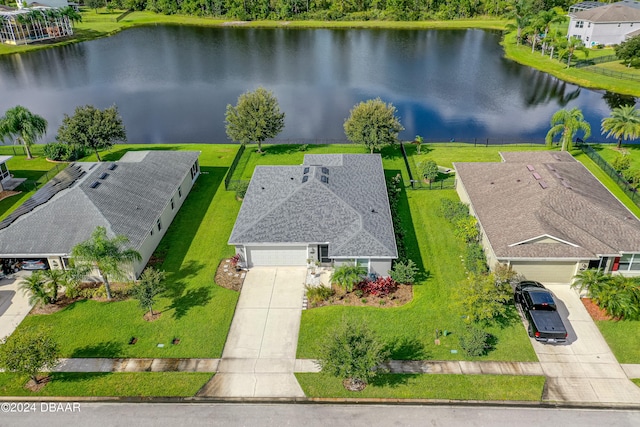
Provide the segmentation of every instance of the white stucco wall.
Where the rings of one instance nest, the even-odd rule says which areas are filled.
[[[605,45],[619,44],[625,40],[625,35],[640,28],[640,22],[629,22],[595,23],[588,21],[583,21],[582,28],[576,27],[577,19],[571,17],[568,29],[568,37],[575,36],[580,38],[587,47],[595,46],[600,44]]]

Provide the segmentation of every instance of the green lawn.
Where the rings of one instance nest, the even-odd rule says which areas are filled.
[[[338,398],[377,398],[422,399],[467,400],[502,401],[541,401],[545,378],[533,376],[479,375],[433,374],[385,374],[376,379],[361,392],[351,392],[344,389],[341,380],[324,374],[298,373],[296,377],[307,397]]]
[[[517,46],[515,40],[515,31],[506,35],[502,43],[505,50],[505,56],[510,59],[524,65],[529,66],[550,74],[562,80],[589,88],[602,89],[614,92],[636,96],[640,96],[640,80],[623,79],[606,76],[589,70],[589,68],[567,68],[565,63],[561,62],[556,59],[549,59],[548,55],[542,56],[539,51],[531,53],[531,46],[522,45]],[[590,49],[588,58],[604,55],[613,54],[612,49]],[[575,56],[578,59],[584,59],[584,55],[578,51]]]
[[[163,149],[202,150],[200,158],[202,173],[155,253],[166,258],[161,268],[167,272],[167,290],[154,308],[162,312],[161,319],[147,323],[142,316],[144,312],[134,300],[112,302],[80,301],[52,315],[29,315],[17,330],[38,324],[52,327],[54,337],[60,344],[63,357],[185,357],[196,358],[219,357],[223,348],[239,293],[216,286],[213,281],[217,265],[221,258],[232,255],[234,251],[226,243],[240,206],[233,193],[224,191],[223,179],[238,147],[230,145],[185,145],[172,146],[144,146],[140,145],[118,146],[102,156],[106,160],[117,160],[128,150]],[[127,345],[131,337],[139,338],[135,345]],[[180,339],[178,346],[170,343],[175,337]]]
[[[14,157],[7,162],[7,166],[11,174],[16,178],[25,178],[28,180],[14,191],[21,191],[21,194],[15,195],[0,201],[0,221],[35,193],[35,182],[39,181],[38,185],[42,184],[55,175],[55,170],[64,168],[66,164],[56,164],[48,162],[42,153],[43,145],[36,145],[32,146],[32,154],[34,159],[28,160],[21,146],[7,145],[0,145],[0,155],[9,155]]]
[[[458,347],[458,334],[463,330],[465,325],[458,308],[451,298],[452,291],[465,276],[460,257],[464,250],[464,244],[455,238],[451,225],[439,215],[440,199],[445,198],[458,199],[454,190],[428,191],[403,192],[401,210],[407,236],[405,242],[410,256],[423,270],[425,278],[414,290],[414,300],[405,306],[396,308],[348,307],[333,306],[303,311],[298,347],[298,358],[312,358],[316,356],[315,345],[318,337],[344,316],[363,319],[393,347],[392,359],[466,359]],[[247,179],[251,176],[256,165],[301,164],[305,153],[366,153],[365,147],[353,145],[309,146],[305,152],[300,152],[296,146],[271,145],[264,148],[266,154],[257,155],[255,146],[250,146],[245,152],[233,177]],[[511,360],[526,361],[537,360],[524,329],[519,321],[503,328],[493,327],[487,330],[497,338],[496,350],[478,360]],[[430,154],[437,154],[441,164],[450,166],[452,159],[471,160],[486,156],[487,160],[499,160],[497,153],[500,149],[507,150],[513,147],[491,147],[488,151],[483,147],[458,146],[446,144],[435,144]],[[386,175],[402,174],[405,184],[409,179],[398,147],[389,147],[381,152]],[[442,338],[439,346],[434,345],[435,329],[452,331],[451,335]]]
[[[634,364],[640,364],[640,336],[640,321],[597,321],[596,323],[619,363]]]
[[[52,373],[50,382],[39,391],[35,393],[24,388],[28,378],[22,375],[6,373],[0,373],[0,396],[84,396],[107,397],[111,396],[134,397],[154,396],[171,397],[183,397],[194,396],[203,385],[207,383],[212,376],[211,373],[145,372],[141,373]]]

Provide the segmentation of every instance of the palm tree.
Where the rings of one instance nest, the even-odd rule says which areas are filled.
[[[505,27],[511,31],[516,28],[516,37],[517,45],[519,45],[522,37],[522,32],[524,28],[528,26],[532,18],[531,3],[526,0],[517,0],[511,5],[511,9],[507,12],[507,18],[515,20],[515,24],[509,24]]]
[[[548,146],[552,145],[554,136],[561,134],[561,151],[566,151],[572,149],[572,139],[579,129],[584,132],[584,140],[590,136],[591,132],[590,124],[584,120],[583,112],[577,108],[573,108],[570,110],[562,109],[553,114],[551,121],[551,127],[546,136],[546,142]]]
[[[90,239],[75,246],[72,250],[71,254],[77,264],[88,264],[97,269],[103,280],[107,296],[107,299],[111,300],[111,292],[110,288],[109,277],[117,278],[123,278],[127,275],[123,268],[123,264],[141,260],[141,256],[136,250],[124,247],[128,242],[128,238],[122,235],[118,235],[112,238],[109,238],[105,227],[98,226],[93,232]]]
[[[414,144],[416,145],[417,150],[417,154],[420,154],[421,152],[421,146],[424,142],[424,138],[422,136],[418,135],[417,134],[414,140]]]
[[[56,304],[58,297],[58,290],[62,287],[66,287],[69,281],[65,270],[51,269],[49,270],[45,270],[44,274],[46,282],[46,286],[49,288],[48,291],[50,293],[50,297],[51,303]]]
[[[6,111],[5,116],[0,118],[0,140],[10,137],[15,139],[16,143],[23,143],[25,148],[28,159],[32,159],[30,148],[38,138],[42,137],[46,133],[47,125],[47,121],[40,116],[32,113],[26,108],[22,106],[16,106]]]
[[[555,23],[560,23],[564,22],[567,18],[563,14],[562,9],[557,7],[549,10],[543,10],[539,12],[537,16],[537,20],[542,24],[543,32],[543,40],[544,40],[541,51],[541,55],[544,55],[548,44],[547,38],[550,31],[551,25]]]
[[[575,280],[571,287],[578,289],[579,292],[587,291],[591,297],[598,294],[598,290],[609,281],[611,276],[608,275],[599,270],[593,269],[587,269],[575,276]]]
[[[22,291],[26,294],[29,294],[29,302],[31,305],[35,305],[39,303],[43,304],[47,304],[51,302],[51,297],[47,289],[46,281],[41,271],[34,271],[32,274],[22,280],[19,286]]]
[[[354,264],[347,263],[336,268],[331,278],[332,283],[337,285],[349,292],[353,291],[353,286],[360,281],[367,273],[366,268],[357,266]]]
[[[603,133],[608,132],[606,137],[615,136],[618,140],[617,148],[621,149],[622,139],[629,140],[640,138],[640,112],[632,105],[618,107],[613,109],[610,117],[604,118],[601,123],[601,132]]]
[[[566,45],[560,53],[560,57],[568,56],[567,61],[567,68],[569,68],[571,60],[576,50],[581,51],[585,54],[585,57],[588,57],[589,51],[584,45],[581,40],[576,37],[572,36],[568,40]]]

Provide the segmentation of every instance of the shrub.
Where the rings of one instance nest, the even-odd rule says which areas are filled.
[[[236,186],[236,197],[239,199],[244,199],[245,196],[248,189],[249,183],[249,181],[240,181]]]
[[[489,344],[490,334],[478,328],[469,325],[460,336],[459,341],[461,347],[468,356],[476,357],[484,355],[491,349],[491,345]]]
[[[487,265],[484,251],[482,247],[479,243],[472,243],[466,246],[465,263],[465,267],[469,272],[479,274],[485,273],[489,270]]]
[[[636,187],[640,186],[640,169],[627,169],[622,172],[624,179],[632,185]]]
[[[401,218],[399,213],[399,209],[398,205],[400,200],[400,196],[402,191],[402,178],[400,174],[395,175],[397,176],[386,179],[387,189],[393,225],[397,247],[398,253],[398,260],[405,260],[407,256],[407,250],[404,241],[405,234]]]
[[[390,277],[379,277],[375,280],[365,280],[357,284],[357,289],[361,290],[364,294],[369,295],[377,296],[381,297],[386,296],[396,291],[398,287],[398,283],[394,279]]]
[[[479,230],[476,218],[468,215],[467,216],[459,219],[455,223],[454,234],[458,237],[462,239],[467,243],[477,242],[479,237]]]
[[[309,144],[304,144],[299,146],[299,151],[304,152],[308,150]]]
[[[349,292],[353,290],[355,284],[361,281],[366,274],[367,273],[366,268],[357,266],[353,264],[345,263],[335,269],[331,279],[332,283]]]
[[[625,153],[626,154],[617,154],[615,158],[614,158],[612,162],[612,166],[617,172],[621,173],[629,169],[631,165],[631,159],[629,155]]]
[[[422,174],[425,179],[429,182],[435,181],[438,177],[439,172],[437,164],[434,160],[426,160],[422,165]]]
[[[43,151],[45,157],[51,160],[58,161],[65,161],[69,158],[71,151],[70,147],[64,143],[49,143],[44,146]]]
[[[360,390],[379,373],[379,365],[387,359],[389,354],[374,332],[362,321],[349,321],[343,318],[341,322],[322,339],[319,344],[319,363],[323,372],[344,380],[350,380],[346,382]]]
[[[448,199],[443,199],[441,203],[441,212],[444,218],[450,222],[454,224],[459,220],[464,218],[469,215],[469,209],[467,205],[461,202]]]
[[[471,273],[468,278],[463,281],[458,288],[456,296],[464,312],[467,316],[468,321],[475,322],[491,323],[496,320],[506,319],[508,315],[508,311],[511,305],[513,289],[510,283],[510,277],[504,273],[497,277],[495,273],[486,274],[488,275]],[[512,276],[515,277],[516,273],[510,270]]]
[[[326,301],[334,295],[334,291],[329,287],[321,285],[322,286],[315,286],[305,285],[306,293],[308,301],[311,304],[316,305],[325,301]]]
[[[402,261],[398,261],[394,263],[393,269],[388,272],[391,278],[397,282],[403,284],[413,284],[418,270],[415,264],[412,260],[407,260],[406,263]]]

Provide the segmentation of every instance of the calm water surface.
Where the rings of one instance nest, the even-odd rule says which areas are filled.
[[[224,130],[224,112],[227,104],[236,104],[238,95],[261,85],[274,92],[286,117],[286,126],[280,139],[344,139],[343,123],[353,105],[363,100],[378,97],[395,105],[406,129],[400,137],[411,140],[417,133],[428,139],[451,140],[502,138],[506,140],[541,139],[547,132],[551,115],[562,107],[580,107],[598,137],[600,119],[611,112],[601,93],[579,88],[503,58],[499,33],[476,30],[321,30],[214,28],[155,26],[128,30],[109,38],[24,54],[0,57],[0,113],[20,103],[49,120],[48,141],[53,139],[65,113],[71,115],[77,105],[92,104],[103,109],[115,103],[119,107],[131,143],[228,142]]]

